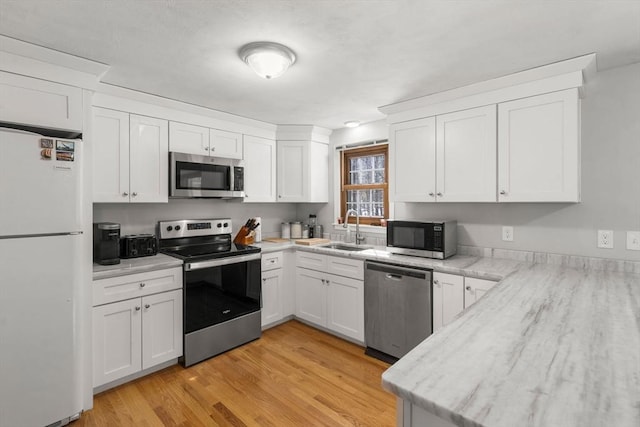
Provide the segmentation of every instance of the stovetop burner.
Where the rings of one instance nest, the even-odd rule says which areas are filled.
[[[160,252],[187,261],[204,260],[222,258],[260,252],[261,248],[232,243],[231,236],[231,219],[213,219],[211,220],[190,220],[168,221],[159,222],[158,229]]]

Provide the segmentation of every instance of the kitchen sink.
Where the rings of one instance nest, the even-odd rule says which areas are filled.
[[[359,246],[346,244],[337,243],[333,243],[326,246],[325,247],[327,248],[340,250],[351,251],[362,251],[367,249],[371,249],[373,247],[370,245],[357,245]]]

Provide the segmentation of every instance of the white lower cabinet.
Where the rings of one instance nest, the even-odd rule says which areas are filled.
[[[497,282],[489,280],[467,277],[452,274],[433,272],[433,332],[435,332],[452,321],[459,313],[470,306],[483,296],[486,292],[494,286]]]
[[[137,373],[181,356],[183,351],[183,315],[182,276],[175,276],[179,279],[173,285],[180,288],[155,294],[152,288],[147,292],[143,286],[140,291],[142,296],[98,305],[93,307],[93,387],[98,387]],[[104,285],[111,285],[118,279],[128,282],[127,275],[119,278],[112,278],[94,281],[94,288]],[[179,268],[166,271],[182,270]]]
[[[458,314],[464,310],[464,284],[465,278],[462,276],[437,272],[433,272],[433,333],[447,324]]]
[[[473,278],[467,277],[465,280],[465,286],[464,307],[465,309],[469,307],[476,302],[498,282],[484,279]]]
[[[363,261],[306,252],[297,252],[296,285],[296,317],[360,342],[364,342],[364,290],[363,277],[364,265]],[[314,269],[301,267],[310,265]]]
[[[284,256],[282,251],[262,255],[262,294],[261,325],[264,327],[284,319],[283,300],[283,262]]]

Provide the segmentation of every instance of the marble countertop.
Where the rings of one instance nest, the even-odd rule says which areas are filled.
[[[385,372],[382,378],[383,386],[395,394],[456,425],[465,427],[560,426],[639,426],[640,422],[640,275],[600,270],[579,269],[566,266],[521,263],[518,269],[511,272],[483,298],[446,326],[424,341]],[[476,262],[480,267],[503,260],[483,259]]]
[[[183,264],[182,260],[163,254],[159,254],[152,256],[127,259],[121,259],[120,264],[110,265],[105,265],[93,264],[93,280],[101,279],[143,272],[174,267],[179,267]]]

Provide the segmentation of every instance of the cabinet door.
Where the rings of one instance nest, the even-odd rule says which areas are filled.
[[[328,289],[327,300],[327,327],[336,332],[364,343],[364,291],[363,281],[334,275],[328,275],[325,283]]]
[[[209,128],[197,126],[176,122],[169,122],[169,151],[200,155],[209,155]]]
[[[95,307],[93,309],[93,386],[96,387],[140,371],[142,366],[141,355],[141,326],[142,322],[141,299],[137,298],[131,300]]]
[[[307,172],[309,167],[308,160],[308,142],[304,141],[279,141],[277,144],[277,180],[278,202],[305,202],[308,196],[308,176]]]
[[[276,202],[276,144],[274,140],[244,135],[244,158],[245,166],[244,185],[245,193],[244,202]]]
[[[130,115],[130,182],[131,202],[168,202],[168,121],[142,116]]]
[[[390,127],[390,184],[391,188],[390,197],[393,201],[404,202],[426,202],[435,201],[436,184],[435,180],[436,174],[436,140],[435,117],[395,124]]]
[[[498,199],[496,193],[497,177],[497,168],[496,152],[497,148],[496,127],[496,105],[491,105],[477,108],[447,114],[436,117],[437,160],[436,197],[438,202],[494,202]]]
[[[328,164],[329,149],[327,144],[311,141],[309,154],[310,160],[310,166],[308,170],[305,170],[309,184],[309,194],[305,201],[315,203],[327,203],[329,198],[329,162]]]
[[[277,269],[268,271],[262,273],[262,309],[261,313],[262,319],[261,325],[264,326],[280,320],[283,318],[282,301],[282,282],[283,276],[282,269]]]
[[[209,129],[209,154],[212,156],[229,158],[242,159],[243,151],[242,134],[214,129]]]
[[[92,168],[93,184],[93,202],[129,202],[129,113],[94,107],[93,112],[93,164]]]
[[[176,267],[174,268],[157,270],[114,277],[96,280],[92,282],[93,294],[93,306],[139,297],[159,292],[182,288],[182,275],[183,271],[182,267]]]
[[[263,253],[261,257],[261,267],[263,272],[271,270],[278,269],[282,268],[284,264],[284,255],[282,251],[277,251],[279,252]]]
[[[326,306],[327,302],[325,273],[318,272],[302,268],[296,268],[296,316],[300,318],[321,326],[326,326]]]
[[[183,306],[182,289],[148,296],[142,298],[142,309],[143,313],[142,326],[142,368],[145,369],[181,356],[183,352]]]
[[[498,104],[498,197],[500,202],[578,202],[580,198],[579,178],[580,174],[579,98],[577,88]]]
[[[467,308],[476,302],[496,284],[497,282],[484,279],[472,278],[466,277],[465,281],[464,308]]]
[[[433,330],[434,332],[446,325],[459,313],[464,310],[464,277],[456,275],[434,272],[433,275]]]

